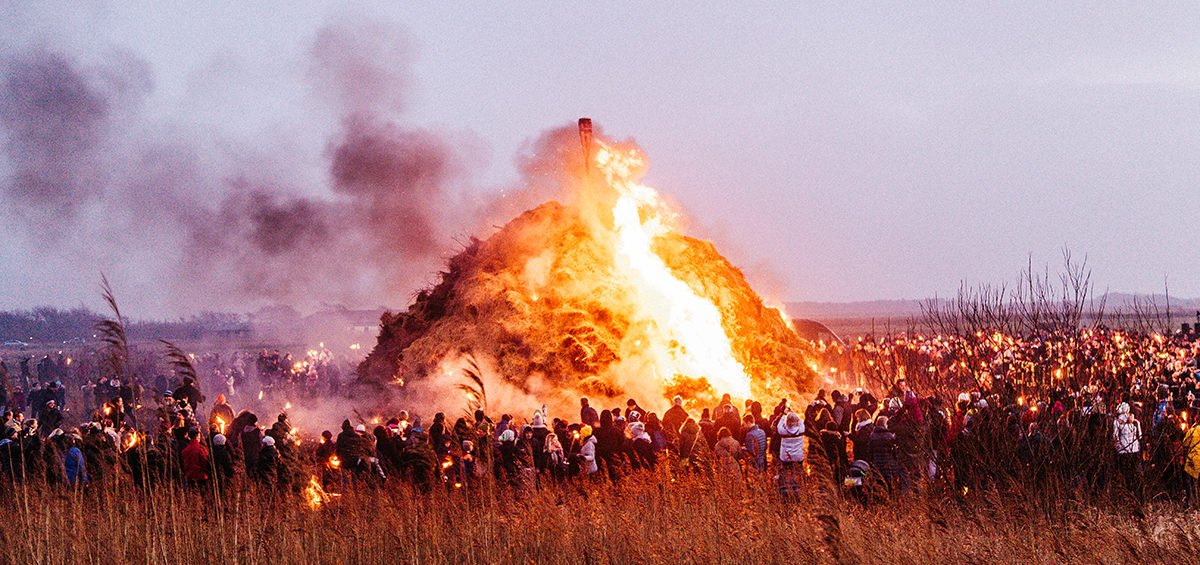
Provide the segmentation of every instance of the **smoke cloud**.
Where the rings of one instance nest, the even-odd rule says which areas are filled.
[[[116,57],[113,64],[85,73],[70,56],[36,47],[18,56],[5,56],[0,71],[4,78],[0,86],[0,125],[3,129],[5,150],[11,167],[2,185],[2,195],[22,222],[35,233],[35,241],[51,243],[63,238],[66,226],[89,201],[99,195],[104,183],[105,148],[118,106],[134,102],[150,87],[146,70],[137,60]]]
[[[317,31],[296,75],[308,86],[306,103],[325,110],[314,114],[311,130],[330,132],[315,153],[319,169],[301,152],[289,152],[289,139],[252,137],[248,140],[218,128],[199,131],[183,114],[165,122],[142,111],[141,100],[154,90],[150,64],[135,55],[117,52],[96,64],[46,39],[0,53],[4,79],[0,85],[0,198],[11,225],[39,252],[34,259],[48,272],[67,270],[79,278],[61,284],[92,285],[102,270],[138,293],[141,311],[182,313],[216,309],[249,309],[272,303],[288,303],[303,308],[329,302],[354,307],[403,306],[412,290],[426,283],[458,236],[472,231],[487,214],[488,204],[475,205],[462,145],[453,135],[406,125],[402,118],[413,87],[411,46],[394,25],[341,23]]]

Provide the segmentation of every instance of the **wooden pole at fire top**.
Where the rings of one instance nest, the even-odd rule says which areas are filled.
[[[585,175],[590,176],[590,157],[593,132],[591,119],[586,117],[578,119],[578,124],[580,139],[582,147],[585,166]]]

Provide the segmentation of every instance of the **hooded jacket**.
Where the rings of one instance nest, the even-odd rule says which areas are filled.
[[[1140,422],[1132,417],[1128,404],[1122,402],[1117,409],[1117,417],[1114,423],[1113,436],[1117,451],[1121,454],[1135,454],[1140,452],[1140,441],[1142,434]]]
[[[579,452],[582,459],[585,472],[589,474],[594,473],[599,469],[596,460],[596,450],[597,440],[594,435],[589,435],[584,442]]]
[[[780,446],[779,461],[787,463],[800,463],[804,461],[805,453],[805,427],[803,421],[798,414],[792,413],[780,419],[777,428],[777,432],[780,439]],[[793,424],[788,424],[789,420],[793,420]]]
[[[183,450],[181,454],[183,475],[189,480],[196,481],[208,480],[209,454],[207,449],[197,440],[192,440]]]

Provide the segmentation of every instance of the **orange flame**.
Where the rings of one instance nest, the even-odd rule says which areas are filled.
[[[595,155],[595,165],[618,195],[612,213],[616,236],[616,270],[630,282],[649,319],[642,322],[642,330],[650,337],[648,346],[640,347],[635,353],[649,365],[649,371],[666,385],[674,384],[680,377],[705,378],[715,391],[743,398],[750,395],[750,379],[743,365],[733,357],[732,344],[721,323],[721,315],[714,303],[699,296],[683,281],[674,276],[668,266],[652,249],[653,239],[670,232],[669,212],[653,189],[635,182],[634,176],[646,163],[636,150],[622,151],[602,145]]]

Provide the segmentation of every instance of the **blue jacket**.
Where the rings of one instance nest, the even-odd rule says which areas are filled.
[[[767,439],[765,432],[756,425],[751,425],[746,434],[744,445],[744,449],[748,454],[752,463],[756,469],[762,471],[766,469],[766,461]]]
[[[73,446],[63,454],[64,476],[67,485],[72,486],[79,484],[87,485],[88,480],[85,461],[81,451],[77,446]]]

